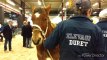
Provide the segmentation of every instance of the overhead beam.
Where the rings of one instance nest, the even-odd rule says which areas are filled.
[[[44,0],[46,2],[62,2],[62,0]],[[25,0],[26,3],[27,2],[38,2],[38,0]],[[41,1],[43,0],[41,0],[39,0]],[[24,1],[24,0],[23,0],[23,1]]]

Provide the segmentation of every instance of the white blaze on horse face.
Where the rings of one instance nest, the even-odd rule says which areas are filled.
[[[37,11],[35,14],[36,17],[39,17],[40,15],[39,11],[38,13]]]

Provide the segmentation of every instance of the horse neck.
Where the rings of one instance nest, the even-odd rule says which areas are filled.
[[[48,27],[47,33],[46,36],[47,37],[51,34],[54,28],[52,27],[51,22],[49,22]]]

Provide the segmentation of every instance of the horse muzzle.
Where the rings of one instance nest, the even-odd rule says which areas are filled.
[[[32,38],[32,40],[35,46],[36,45],[41,45],[43,41],[42,40],[40,37],[38,40],[33,40]]]

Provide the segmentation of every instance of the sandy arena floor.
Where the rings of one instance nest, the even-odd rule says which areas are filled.
[[[4,42],[0,42],[0,60],[38,60],[37,57],[36,52],[37,54],[36,48],[37,47],[33,45],[33,42],[32,45],[33,48],[26,48],[22,47],[22,36],[20,35],[15,36],[12,40],[12,51],[8,51],[8,49],[5,53],[4,50]]]

